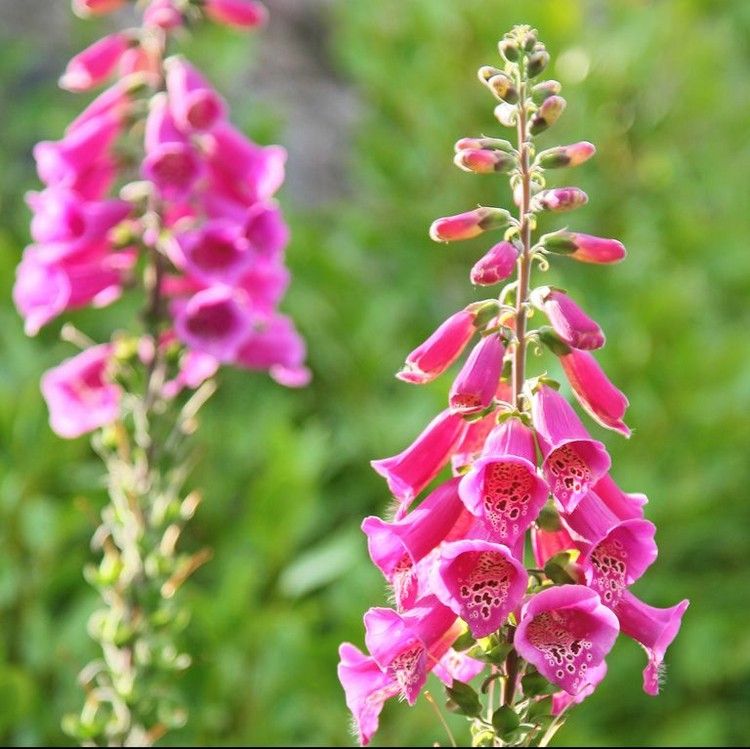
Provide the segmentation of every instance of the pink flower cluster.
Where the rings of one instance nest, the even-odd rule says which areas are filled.
[[[375,731],[384,700],[398,694],[413,704],[431,669],[443,678],[446,653],[468,676],[484,666],[449,648],[466,628],[476,640],[493,636],[514,649],[523,673],[532,667],[557,689],[552,706],[557,713],[590,695],[606,673],[606,657],[621,631],[642,645],[649,659],[643,674],[645,692],[656,695],[666,649],[676,636],[688,601],[663,610],[644,603],[629,590],[656,559],[655,526],[643,517],[644,496],[624,493],[610,476],[611,461],[605,445],[591,436],[574,410],[547,376],[530,378],[512,388],[508,371],[525,370],[520,336],[545,344],[557,355],[578,403],[601,425],[629,437],[624,417],[628,399],[610,382],[591,352],[606,343],[602,329],[563,291],[544,285],[529,292],[526,279],[504,289],[499,298],[478,302],[454,314],[408,356],[399,379],[425,385],[446,371],[477,338],[450,387],[447,406],[401,454],[372,462],[396,500],[391,520],[368,516],[362,524],[371,557],[391,588],[395,609],[373,608],[364,615],[366,655],[347,642],[340,647],[339,675],[361,744],[367,744]],[[533,258],[555,253],[588,263],[614,263],[626,255],[619,241],[564,231],[547,235],[532,247],[525,217],[517,221],[501,208],[482,207],[434,221],[429,233],[437,242],[471,239],[494,229],[509,229],[504,240],[492,246],[471,270],[472,283],[485,287],[508,279],[517,267],[527,280]],[[456,143],[457,165],[467,172],[515,171],[516,203],[535,213],[569,210],[588,201],[578,187],[533,191],[527,129],[519,124],[519,151],[501,139],[465,138]],[[533,168],[576,166],[594,155],[593,145],[581,143],[541,152]],[[518,74],[516,87],[499,71],[487,80],[482,69],[479,78],[515,104],[526,84]],[[526,310],[533,305],[550,324],[525,333]],[[511,710],[523,684],[517,671],[507,671]],[[511,111],[503,104],[501,123],[515,126],[524,101]],[[529,539],[537,567],[528,571],[523,564]],[[553,116],[541,105],[531,119],[531,134],[542,116]],[[531,68],[538,45],[525,47]],[[545,97],[560,87],[546,81]],[[413,508],[425,489],[430,492]]]
[[[169,0],[152,0],[144,10],[143,26],[110,34],[73,57],[60,81],[70,91],[86,91],[113,80],[68,127],[61,141],[38,143],[33,152],[44,189],[27,197],[34,214],[31,226],[33,244],[26,248],[17,273],[13,296],[30,336],[67,310],[108,305],[129,288],[138,287],[144,259],[156,259],[159,311],[170,323],[161,330],[160,346],[182,346],[181,371],[167,385],[164,396],[173,397],[182,387],[194,387],[224,364],[265,371],[286,386],[303,386],[309,378],[303,342],[290,319],[277,311],[290,278],[283,257],[289,234],[274,196],[284,179],[286,153],[281,146],[257,146],[229,123],[227,104],[194,66],[178,55],[163,59],[168,34],[185,23],[186,3]],[[43,389],[50,409],[53,429],[70,438],[108,423],[117,416],[118,390],[112,379],[114,346],[104,345],[83,352],[46,375]],[[253,0],[208,0],[200,6],[208,19],[238,27],[254,27],[265,21],[265,8]],[[124,4],[115,0],[74,0],[74,9],[81,14],[109,13]]]

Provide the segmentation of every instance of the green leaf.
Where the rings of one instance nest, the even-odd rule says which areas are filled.
[[[447,697],[446,708],[451,711],[470,717],[476,717],[480,715],[482,709],[482,705],[476,692],[471,686],[460,681],[454,680],[452,687],[445,687]]]
[[[566,550],[556,554],[548,560],[544,567],[544,571],[548,578],[556,584],[568,584],[577,582],[576,576],[572,566],[579,557],[580,552],[576,550]]]
[[[517,713],[508,705],[504,705],[495,710],[492,716],[492,724],[499,736],[504,737],[519,727],[520,723],[520,719]]]
[[[452,648],[457,651],[462,652],[475,645],[476,641],[469,630],[461,634],[453,643]]]
[[[538,672],[528,673],[522,678],[522,685],[523,693],[529,697],[548,695],[558,691],[557,687],[553,685]]]

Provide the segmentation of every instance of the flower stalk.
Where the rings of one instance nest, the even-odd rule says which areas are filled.
[[[611,460],[604,444],[593,438],[548,372],[529,372],[529,354],[550,349],[581,407],[602,426],[630,437],[624,417],[629,401],[609,380],[591,352],[605,345],[603,330],[562,289],[533,285],[532,270],[546,271],[557,254],[586,263],[609,264],[625,258],[620,242],[562,230],[533,239],[542,215],[570,211],[587,204],[588,196],[576,187],[546,188],[545,170],[583,165],[596,151],[588,141],[536,151],[536,137],[544,137],[566,109],[559,82],[538,80],[550,57],[532,28],[518,25],[498,43],[503,67],[482,66],[478,78],[499,101],[494,113],[501,126],[515,131],[515,146],[501,137],[461,138],[456,144],[455,164],[463,171],[487,176],[508,174],[518,218],[501,207],[487,206],[435,220],[429,234],[437,242],[468,240],[502,228],[505,236],[474,264],[469,278],[480,287],[506,282],[496,298],[480,301],[455,314],[409,356],[400,380],[424,385],[448,370],[476,333],[480,335],[450,387],[448,407],[401,454],[371,463],[385,479],[397,502],[393,524],[371,516],[363,524],[370,555],[394,591],[395,609],[372,608],[365,615],[367,653],[348,643],[341,645],[339,675],[361,744],[371,741],[384,700],[400,694],[412,705],[431,671],[446,684],[447,708],[469,719],[472,746],[546,746],[563,723],[571,706],[591,695],[606,674],[606,657],[620,632],[637,640],[648,654],[643,689],[656,695],[666,649],[678,632],[687,601],[665,609],[650,607],[628,590],[655,560],[654,526],[643,517],[643,496],[623,493],[609,475]],[[546,315],[549,325],[529,328],[532,312]],[[456,323],[475,311],[472,327]],[[523,566],[528,552],[534,556],[532,567]],[[440,473],[450,465],[452,478]]]

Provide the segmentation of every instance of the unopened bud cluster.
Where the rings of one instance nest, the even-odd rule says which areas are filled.
[[[367,517],[362,525],[372,559],[392,589],[395,608],[373,607],[364,616],[366,653],[348,642],[340,647],[339,675],[363,745],[373,736],[384,701],[397,695],[414,704],[431,670],[446,684],[447,707],[470,718],[474,746],[545,746],[570,705],[588,697],[606,674],[606,657],[620,632],[633,638],[645,648],[644,690],[656,695],[665,651],[678,632],[687,601],[665,609],[648,606],[628,590],[656,558],[655,527],[643,515],[644,495],[624,493],[610,476],[611,460],[604,443],[594,439],[546,372],[527,374],[527,352],[546,345],[556,356],[578,403],[599,424],[629,437],[624,417],[628,399],[610,382],[591,352],[605,345],[604,331],[562,288],[530,284],[534,264],[544,271],[555,254],[588,263],[612,264],[625,258],[622,243],[564,229],[533,238],[542,215],[574,210],[589,200],[579,187],[546,187],[546,170],[581,165],[595,154],[588,141],[536,150],[535,138],[553,126],[566,109],[559,82],[538,79],[548,66],[550,56],[532,28],[516,27],[499,42],[500,65],[480,67],[479,79],[499,101],[494,113],[501,125],[515,130],[515,142],[493,137],[463,138],[456,143],[455,163],[461,170],[481,174],[508,173],[517,213],[486,205],[433,222],[429,236],[441,243],[503,232],[469,272],[472,283],[483,288],[509,280],[496,297],[476,302],[453,314],[407,357],[400,380],[423,385],[443,374],[474,341],[450,388],[446,406],[402,453],[371,464],[385,479],[395,502],[391,518]],[[532,315],[545,315],[546,323],[529,330]],[[484,671],[485,678],[479,691],[467,683]],[[527,550],[536,560],[532,568],[523,565]]]

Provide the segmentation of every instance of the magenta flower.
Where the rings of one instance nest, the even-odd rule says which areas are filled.
[[[589,352],[573,349],[568,353],[560,356],[560,361],[567,378],[578,401],[594,420],[605,427],[621,433],[626,437],[630,437],[631,431],[623,421],[624,414],[629,404],[627,397],[609,380],[596,360]]]
[[[563,585],[546,589],[534,595],[523,607],[522,616],[514,637],[514,646],[520,655],[535,666],[544,677],[572,695],[577,695],[594,682],[596,670],[614,645],[619,629],[617,617],[601,603],[596,593],[581,585]]]
[[[415,498],[440,471],[463,438],[467,427],[466,423],[460,416],[445,410],[433,419],[413,443],[402,452],[392,457],[370,462],[375,471],[386,479],[390,490],[400,504],[399,512],[404,512]]]
[[[151,0],[150,4],[145,8],[143,18],[145,27],[158,28],[167,31],[180,27],[184,21],[183,13],[178,8],[174,0]]]
[[[113,347],[107,343],[87,349],[46,372],[41,379],[41,390],[49,408],[51,428],[59,435],[66,438],[74,438],[111,423],[118,417],[121,392],[120,387],[111,382],[108,372],[113,353]]]
[[[60,86],[70,91],[76,92],[90,89],[105,81],[114,71],[123,54],[130,45],[130,41],[124,33],[119,32],[102,38],[72,58],[60,80]]]
[[[146,122],[145,145],[146,157],[142,165],[142,176],[155,184],[163,198],[170,200],[180,199],[186,197],[203,171],[203,165],[194,148],[185,136],[177,128],[169,108],[166,96],[157,96],[152,100],[150,112]]]
[[[109,150],[120,130],[120,122],[112,115],[101,115],[90,119],[73,129],[68,131],[63,139],[55,142],[45,141],[38,143],[33,150],[40,179],[48,186],[61,186],[75,190],[83,199],[94,200],[100,199],[110,186],[114,175],[114,164]]]
[[[226,106],[223,100],[196,69],[180,56],[167,59],[165,65],[167,70],[166,83],[170,109],[177,127],[185,132],[209,130],[226,115]]]
[[[453,216],[441,218],[433,222],[430,229],[430,236],[434,241],[447,242],[469,239],[477,236],[489,230],[505,227],[509,222],[509,213],[502,209],[481,207],[474,210]]]
[[[127,0],[73,0],[73,9],[79,16],[96,15],[103,15],[114,11],[124,6]]]
[[[518,250],[511,242],[503,241],[493,246],[473,267],[470,276],[471,282],[476,285],[493,285],[508,278],[515,268],[518,255]]]
[[[564,212],[573,210],[584,205],[588,202],[588,197],[585,192],[575,187],[565,187],[541,191],[534,197],[533,204],[537,210],[544,210],[554,212]]]
[[[485,416],[469,423],[464,435],[451,458],[451,464],[455,475],[464,473],[463,469],[468,467],[481,453],[488,435],[497,424],[497,415],[494,411]]]
[[[244,217],[244,234],[254,251],[260,256],[270,259],[277,259],[283,251],[289,240],[289,230],[283,219],[279,206],[273,201],[257,202],[251,206]]]
[[[352,714],[356,728],[359,745],[366,746],[378,728],[380,713],[386,700],[400,693],[400,689],[393,675],[381,670],[373,658],[364,654],[351,643],[343,643],[339,649],[338,676],[345,693],[347,706]]]
[[[539,306],[545,313],[555,331],[565,343],[574,348],[588,350],[601,348],[605,342],[605,336],[597,323],[585,314],[581,308],[566,294],[558,290],[547,288],[541,290]]]
[[[175,330],[179,338],[190,347],[208,354],[223,362],[232,362],[236,360],[238,351],[250,333],[252,322],[250,311],[232,288],[224,286],[215,286],[199,292],[186,301],[174,303],[173,308]]]
[[[253,254],[249,242],[244,235],[242,226],[227,220],[216,219],[202,224],[199,228],[177,236],[176,241],[179,251],[174,259],[177,265],[182,267],[197,278],[206,283],[221,283],[232,284],[238,282],[253,261]]]
[[[619,262],[625,258],[627,252],[621,242],[613,239],[602,238],[586,234],[563,231],[548,235],[542,238],[543,246],[550,251],[565,254],[572,258],[581,262],[599,264],[609,264]]]
[[[493,333],[482,338],[473,349],[453,383],[449,395],[449,404],[452,412],[462,414],[472,414],[483,410],[491,404],[496,392],[502,369],[504,354],[504,347],[498,335]]]
[[[603,444],[591,438],[567,401],[555,389],[543,384],[534,394],[532,401],[532,418],[543,457],[543,472],[554,496],[566,512],[572,511],[580,500],[609,469],[611,461]]]
[[[600,665],[595,668],[587,669],[588,684],[583,687],[576,695],[572,695],[563,690],[552,695],[551,715],[558,716],[571,706],[582,702],[594,692],[596,688],[603,680],[607,674],[607,664],[603,660]]]
[[[424,384],[433,380],[447,369],[460,355],[476,331],[474,323],[476,315],[467,308],[454,314],[441,324],[431,336],[408,355],[404,367],[396,376],[401,380],[415,384]]]
[[[308,384],[311,378],[311,373],[304,365],[306,354],[306,345],[290,318],[277,313],[272,317],[257,324],[249,331],[236,354],[235,363],[239,366],[254,370],[267,370],[274,380],[286,387],[302,387]]]
[[[595,541],[581,560],[581,564],[585,571],[587,585],[598,593],[603,604],[616,611],[618,605],[626,589],[644,574],[657,557],[657,549],[654,539],[656,529],[652,522],[642,519],[624,520],[614,527],[602,538]]]
[[[205,0],[204,9],[207,16],[215,22],[239,28],[254,28],[264,24],[267,20],[268,13],[263,4],[254,0]]]
[[[440,548],[438,561],[433,570],[432,587],[436,596],[457,615],[467,622],[474,637],[479,638],[490,635],[502,626],[510,613],[519,606],[527,588],[528,576],[522,563],[515,559],[507,547],[490,541],[466,539],[444,543]]]
[[[466,530],[474,520],[467,512],[458,495],[458,478],[453,478],[438,487],[415,509],[398,520],[387,522],[376,516],[366,517],[361,526],[368,539],[369,556],[393,587],[397,604],[400,609],[414,604],[414,567],[450,535],[454,537]]]
[[[536,518],[550,491],[545,482],[536,472],[534,439],[531,431],[516,419],[509,419],[494,430],[488,438],[481,458],[474,463],[459,485],[459,495],[469,511],[483,520],[492,532],[492,539],[512,547]]]
[[[594,486],[595,493],[614,515],[621,519],[640,518],[644,515],[643,507],[648,501],[646,495],[639,493],[626,493],[615,483],[609,473],[600,478]]]
[[[370,608],[364,616],[366,646],[380,668],[392,677],[398,685],[400,693],[409,704],[413,705],[429,673],[448,650],[460,632],[460,626],[454,613],[447,607],[442,605],[434,595],[421,600],[417,606],[402,614],[388,608]]]
[[[538,567],[542,568],[551,557],[563,551],[570,550],[576,550],[578,546],[567,529],[563,526],[557,530],[551,531],[538,527],[532,528],[531,539],[532,552],[536,563]],[[585,582],[584,574],[581,572],[579,583]]]
[[[14,303],[25,321],[25,334],[33,336],[46,324],[67,310],[80,308],[91,304],[96,307],[107,306],[120,296],[125,277],[135,264],[136,258],[134,252],[122,252],[105,255],[97,254],[69,260],[45,259],[43,254],[44,246],[30,246],[25,251],[22,260],[17,269],[13,293]]]
[[[663,660],[667,649],[678,634],[684,613],[690,604],[687,599],[670,608],[658,608],[647,605],[628,591],[624,591],[616,610],[622,632],[640,643],[647,653],[649,661],[643,673],[643,689],[648,694],[654,696],[659,693],[660,679]]]
[[[215,375],[219,368],[220,362],[211,355],[195,350],[187,350],[181,359],[178,373],[176,377],[166,382],[163,387],[164,398],[170,399],[174,398],[185,388],[196,389],[204,382]]]

